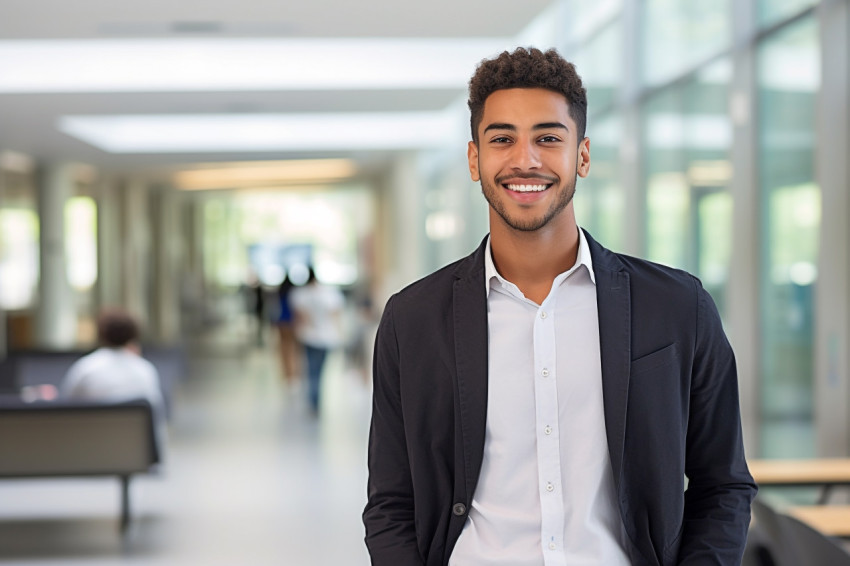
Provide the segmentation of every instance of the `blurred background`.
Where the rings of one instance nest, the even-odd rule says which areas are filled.
[[[122,539],[114,531],[115,486],[93,479],[0,481],[0,560],[30,564],[367,564],[359,517],[365,498],[365,450],[369,412],[371,340],[385,300],[395,290],[473,250],[487,232],[487,206],[468,174],[466,84],[479,60],[518,46],[555,47],[575,64],[588,89],[592,174],[579,182],[575,199],[578,222],[609,248],[691,271],[700,277],[716,302],[737,355],[746,446],[750,458],[801,458],[850,455],[850,196],[850,3],[846,0],[577,0],[366,2],[152,2],[0,0],[0,378],[2,394],[60,380],[68,360],[95,347],[94,319],[102,306],[123,305],[142,321],[143,351],[159,369],[169,410],[170,456],[162,470],[134,483],[134,526]],[[345,295],[342,341],[332,350],[323,376],[323,411],[313,419],[303,405],[302,389],[283,380],[277,332],[278,288],[286,275],[298,286],[306,281],[306,266]]]

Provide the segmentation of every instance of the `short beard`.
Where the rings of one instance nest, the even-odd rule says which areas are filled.
[[[577,181],[577,172],[572,181],[569,185],[561,187],[551,187],[546,190],[556,190],[560,191],[557,199],[544,214],[540,217],[522,221],[509,216],[502,200],[495,197],[498,190],[503,190],[501,186],[495,187],[482,177],[481,181],[482,193],[490,206],[503,220],[512,229],[525,232],[537,231],[545,226],[563,210],[573,200]]]

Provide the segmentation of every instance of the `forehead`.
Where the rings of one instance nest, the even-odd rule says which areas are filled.
[[[480,127],[484,128],[489,124],[497,122],[515,125],[533,124],[556,121],[563,123],[573,130],[575,125],[569,114],[569,107],[566,97],[562,94],[551,90],[540,88],[512,88],[498,90],[490,94],[485,100]]]

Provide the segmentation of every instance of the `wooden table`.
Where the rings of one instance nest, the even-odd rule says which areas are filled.
[[[820,503],[826,503],[830,490],[836,486],[850,486],[850,458],[828,458],[826,459],[777,460],[766,459],[748,461],[748,466],[753,477],[760,486],[782,486],[786,487],[797,486],[814,486],[822,488]]]
[[[850,505],[818,505],[814,506],[801,506],[788,508],[785,512],[789,515],[807,524],[813,528],[829,536],[850,537]]]

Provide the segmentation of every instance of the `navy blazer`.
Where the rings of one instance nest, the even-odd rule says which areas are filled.
[[[688,273],[608,251],[587,235],[596,279],[606,435],[620,513],[633,565],[740,565],[756,486],[747,469],[742,442],[735,361],[713,302],[698,280]],[[466,520],[480,472],[484,448],[488,382],[488,332],[483,244],[471,255],[412,284],[388,300],[375,343],[373,409],[369,445],[368,503],[363,515],[367,544],[374,566],[445,566]]]

